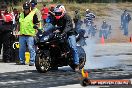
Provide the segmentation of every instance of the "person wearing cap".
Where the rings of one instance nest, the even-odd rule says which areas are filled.
[[[31,8],[29,2],[28,4],[27,2],[23,4],[23,10],[24,10],[20,15],[19,22],[19,26],[18,24],[17,31],[18,29],[20,33],[19,36],[19,41],[20,45],[19,52],[20,65],[25,65],[25,58],[26,44],[27,44],[30,55],[30,61],[29,66],[33,66],[35,61],[35,57],[36,55],[34,41],[34,37],[36,34],[36,30],[33,28],[37,28],[38,29],[37,23],[38,24],[39,22],[37,16],[35,13],[35,11],[30,9]]]
[[[1,37],[0,42],[0,52],[3,44],[3,55],[2,60],[5,62],[10,62],[12,58],[11,55],[12,55],[11,48],[12,48],[11,43],[11,38],[10,38],[12,34],[11,35],[12,31],[12,26],[13,20],[13,16],[9,11],[8,13],[7,6],[6,4],[2,4],[0,7],[0,39]]]
[[[127,36],[128,36],[128,25],[131,19],[131,17],[127,10],[124,10],[124,11],[121,16],[121,28],[124,32],[124,35]]]

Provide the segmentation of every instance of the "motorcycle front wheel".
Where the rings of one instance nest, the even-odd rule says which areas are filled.
[[[38,49],[38,53],[36,55],[35,62],[35,66],[38,72],[43,73],[47,72],[50,68],[51,63],[50,62],[50,54],[48,50],[43,51],[39,51]]]

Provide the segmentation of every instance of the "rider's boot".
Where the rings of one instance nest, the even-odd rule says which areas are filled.
[[[79,65],[75,65],[75,70],[77,73],[80,69],[79,70]]]

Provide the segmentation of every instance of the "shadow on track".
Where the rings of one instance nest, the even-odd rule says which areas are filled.
[[[66,70],[50,71],[46,73],[39,73],[35,70],[26,70],[26,71],[10,72],[4,73],[0,73],[0,88],[46,88],[50,87],[63,86],[73,84],[78,84],[79,82],[79,81],[78,77],[81,77],[79,73],[74,73],[76,72],[70,71],[66,72]]]

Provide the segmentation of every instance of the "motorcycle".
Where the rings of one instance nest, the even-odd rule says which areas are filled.
[[[56,33],[52,31],[54,30],[47,30],[43,32],[40,31],[37,35],[36,40],[37,51],[36,54],[35,62],[35,66],[38,72],[43,73],[44,73],[48,71],[53,69],[56,70],[59,68],[57,67],[67,66],[69,65],[74,71],[75,67],[75,66],[73,62],[73,57],[72,50],[69,45],[67,41],[67,37],[66,35],[64,36],[60,35],[60,33]],[[84,50],[81,46],[77,46],[79,57],[80,61],[79,59],[79,67],[80,69],[84,67],[86,60],[86,54]]]

